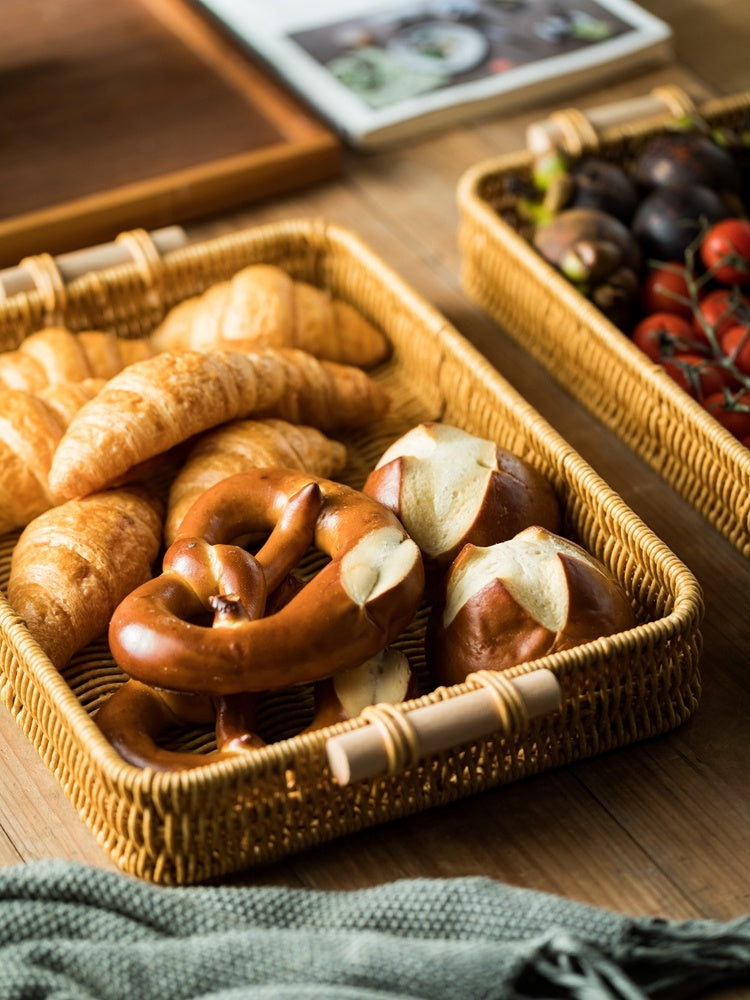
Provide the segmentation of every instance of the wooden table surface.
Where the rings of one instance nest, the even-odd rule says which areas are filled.
[[[260,222],[300,216],[321,217],[351,228],[455,324],[562,434],[695,573],[705,591],[703,699],[694,719],[672,734],[343,839],[233,880],[250,884],[284,884],[336,889],[367,886],[406,876],[486,875],[634,914],[657,914],[673,918],[732,918],[750,911],[750,625],[750,564],[632,453],[592,418],[470,302],[460,289],[455,188],[461,173],[479,159],[523,147],[526,126],[553,108],[542,108],[508,117],[494,116],[377,154],[345,153],[342,172],[333,180],[189,226],[190,237],[215,235]],[[701,97],[750,89],[750,7],[745,0],[646,0],[644,6],[675,25],[676,63],[576,98],[581,108],[643,94],[658,83],[679,83]],[[51,856],[112,867],[54,780],[4,708],[0,712],[0,866]]]

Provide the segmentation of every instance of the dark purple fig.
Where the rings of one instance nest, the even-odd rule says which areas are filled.
[[[739,179],[737,167],[731,154],[707,135],[698,131],[666,131],[649,140],[633,164],[632,175],[637,184],[646,189],[661,187],[685,187],[696,185],[709,188],[719,193],[736,192],[739,186]]]
[[[638,275],[629,268],[621,267],[607,277],[606,281],[592,289],[590,296],[591,301],[618,327],[622,330],[631,330],[638,314],[640,298],[640,284]]]
[[[594,284],[599,284],[619,268],[624,267],[638,273],[641,263],[641,253],[637,242],[626,225],[613,216],[598,209],[577,208],[563,211],[547,222],[537,227],[533,239],[533,245],[542,256],[573,282],[588,289]]]
[[[599,210],[582,208],[565,210],[535,231],[534,245],[538,252],[556,268],[620,328],[625,329],[632,320],[639,297],[639,274],[642,258],[639,246],[628,227],[613,216]]]
[[[628,175],[619,165],[594,157],[587,157],[578,162],[571,170],[573,189],[567,206],[573,208],[595,208],[611,214],[626,224],[630,222],[638,203],[638,193],[635,185]]]
[[[710,188],[699,186],[660,188],[653,191],[642,200],[634,216],[631,228],[642,249],[645,256],[664,261],[682,259],[690,245],[695,241],[705,226],[728,217],[731,213],[722,199]]]
[[[626,172],[618,165],[594,156],[588,156],[576,161],[558,150],[552,150],[536,158],[532,172],[533,184],[538,193],[528,208],[527,215],[539,224],[566,209],[577,208],[594,208],[608,213],[628,224],[638,202],[637,188]]]

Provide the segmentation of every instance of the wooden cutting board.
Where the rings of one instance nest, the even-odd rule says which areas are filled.
[[[4,0],[0,52],[0,267],[13,264],[26,254],[63,252],[88,243],[109,240],[125,228],[153,228],[192,219],[330,177],[339,169],[340,142],[322,123],[182,0]]]

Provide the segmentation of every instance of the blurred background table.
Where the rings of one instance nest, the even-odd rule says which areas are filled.
[[[361,887],[407,876],[485,875],[631,913],[732,918],[750,910],[750,788],[746,775],[750,752],[750,627],[750,564],[649,469],[594,420],[465,297],[458,282],[456,183],[465,169],[483,158],[523,147],[526,127],[554,108],[537,107],[522,113],[484,117],[381,153],[363,154],[344,149],[327,177],[208,215],[185,226],[191,239],[212,236],[259,223],[294,217],[321,217],[352,229],[442,312],[569,441],[696,574],[705,590],[707,611],[704,628],[703,701],[693,720],[673,734],[341,840],[237,878],[234,882],[299,885],[328,889]],[[639,95],[662,83],[680,84],[698,98],[750,89],[750,9],[745,0],[644,0],[643,6],[674,25],[676,62],[565,102],[586,108]],[[112,867],[54,780],[4,708],[0,712],[0,866],[45,857],[69,858]],[[41,166],[31,158],[25,166],[29,182]],[[79,169],[86,172],[88,159],[82,148]]]

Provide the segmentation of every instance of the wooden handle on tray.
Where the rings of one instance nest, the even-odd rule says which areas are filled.
[[[667,85],[653,88],[648,94],[634,98],[592,108],[585,111],[575,108],[570,108],[554,112],[547,119],[533,123],[526,130],[526,146],[535,156],[555,147],[566,149],[574,155],[579,155],[585,147],[596,146],[599,132],[605,129],[657,115],[679,117],[692,113],[695,109],[694,101],[681,87]]]
[[[501,673],[481,671],[468,676],[467,683],[477,682],[477,689],[405,713],[393,705],[378,705],[365,709],[362,715],[370,724],[329,738],[326,746],[328,764],[335,779],[341,786],[387,773],[399,773],[425,756],[502,731],[508,737],[524,731],[531,719],[559,710],[561,703],[561,690],[555,675],[547,668],[509,679]]]
[[[139,254],[151,252],[160,256],[182,246],[187,242],[187,236],[182,227],[174,225],[147,233],[139,231],[120,234],[114,242],[84,248],[54,257],[52,261],[62,281],[66,283],[86,273],[124,264],[136,260]],[[19,265],[0,271],[0,299],[31,290],[38,286],[37,275],[33,267],[22,261]]]

